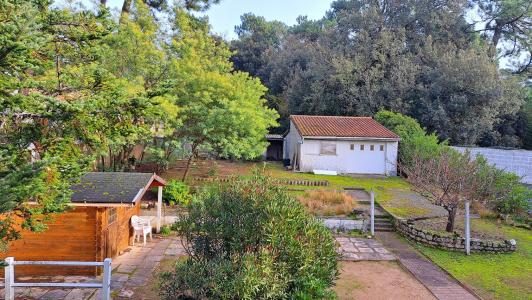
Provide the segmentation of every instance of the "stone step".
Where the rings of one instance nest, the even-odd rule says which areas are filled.
[[[380,225],[387,226],[393,226],[393,224],[389,222],[375,220],[375,224],[376,226]]]
[[[394,232],[394,229],[389,229],[390,228],[386,229],[375,229],[375,232]]]
[[[383,219],[390,220],[391,222],[390,215],[384,214],[383,214],[376,214],[375,217],[375,219]]]
[[[394,227],[390,224],[375,224],[375,228],[381,228],[386,229],[390,228],[393,229]]]

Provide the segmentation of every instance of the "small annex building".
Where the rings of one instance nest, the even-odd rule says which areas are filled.
[[[79,183],[71,187],[73,191],[70,207],[67,211],[54,215],[51,221],[47,223],[48,229],[40,233],[25,231],[21,232],[21,239],[9,243],[8,251],[1,254],[3,259],[7,257],[13,257],[17,260],[40,261],[102,261],[106,258],[113,258],[124,251],[132,242],[133,232],[130,220],[133,215],[140,215],[140,202],[148,197],[148,191],[154,188],[158,188],[158,207],[159,217],[162,203],[162,189],[167,183],[154,173],[94,172],[89,172],[82,177]],[[100,271],[96,267],[32,266],[16,266],[16,276],[51,275],[96,275]],[[160,229],[160,217],[157,221],[157,229]]]
[[[319,116],[297,115],[291,115],[289,131],[285,137],[284,158],[289,160],[293,170],[303,172],[312,172],[316,170],[334,171],[341,174],[361,174],[396,175],[399,137],[394,133],[370,117]]]
[[[279,161],[283,159],[284,136],[280,134],[267,134],[265,137],[268,144],[267,148],[264,154],[264,159],[270,161]]]

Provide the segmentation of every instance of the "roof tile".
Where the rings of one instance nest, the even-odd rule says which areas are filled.
[[[356,117],[334,116],[319,116],[297,115],[291,115],[291,119],[302,136],[315,136],[338,137],[361,137],[384,138],[399,138],[397,135],[370,117]]]

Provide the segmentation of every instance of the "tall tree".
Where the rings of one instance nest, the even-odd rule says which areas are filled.
[[[256,158],[263,152],[266,144],[264,137],[269,128],[276,125],[277,112],[265,107],[265,101],[262,97],[265,91],[259,80],[251,78],[247,73],[234,72],[229,59],[231,53],[226,45],[210,36],[208,24],[204,21],[196,18],[177,8],[175,15],[175,33],[170,51],[173,58],[172,81],[168,82],[169,94],[181,111],[179,115],[182,125],[176,128],[175,136],[183,139],[191,147],[186,170],[183,177],[185,181],[191,163],[202,148],[211,149],[223,157],[240,158]]]
[[[19,237],[18,229],[41,230],[46,227],[44,223],[52,213],[62,211],[70,197],[70,187],[87,168],[91,159],[79,144],[81,131],[76,121],[83,112],[69,100],[80,96],[80,80],[71,81],[74,70],[64,66],[90,63],[92,56],[84,57],[90,47],[109,32],[106,23],[106,16],[85,12],[74,12],[67,10],[51,9],[48,1],[32,1],[10,0],[0,4],[0,35],[2,42],[0,49],[0,104],[2,116],[0,130],[0,213],[4,216],[0,224],[0,238],[4,247],[11,240]]]
[[[489,41],[492,47],[491,52],[494,57],[503,58],[508,59],[513,66],[515,73],[527,73],[532,62],[532,3],[526,0],[499,0],[495,1],[477,0],[470,0],[471,4],[476,8],[475,12],[480,18],[472,23],[472,30],[482,33]]]
[[[512,125],[523,102],[523,89],[515,80],[501,73],[497,68],[497,63],[491,56],[489,44],[476,33],[469,32],[465,16],[468,6],[464,0],[448,0],[444,1],[426,0],[391,1],[341,0],[332,3],[331,8],[322,20],[312,22],[304,18],[277,39],[275,45],[263,45],[255,56],[240,55],[256,45],[250,34],[243,35],[232,44],[237,53],[234,57],[236,68],[244,70],[250,66],[268,88],[269,105],[279,109],[283,118],[280,122],[286,126],[286,117],[291,114],[371,115],[383,108],[400,112],[412,116],[421,122],[423,126],[456,144],[471,144],[519,146],[519,130],[513,130]],[[250,26],[243,22],[245,28]]]

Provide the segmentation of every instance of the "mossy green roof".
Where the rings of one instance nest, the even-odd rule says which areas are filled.
[[[70,187],[73,191],[71,201],[77,203],[132,203],[135,199],[139,192],[144,193],[143,189],[147,186],[155,175],[152,173],[137,173],[115,172],[90,172],[81,177],[80,183]]]

